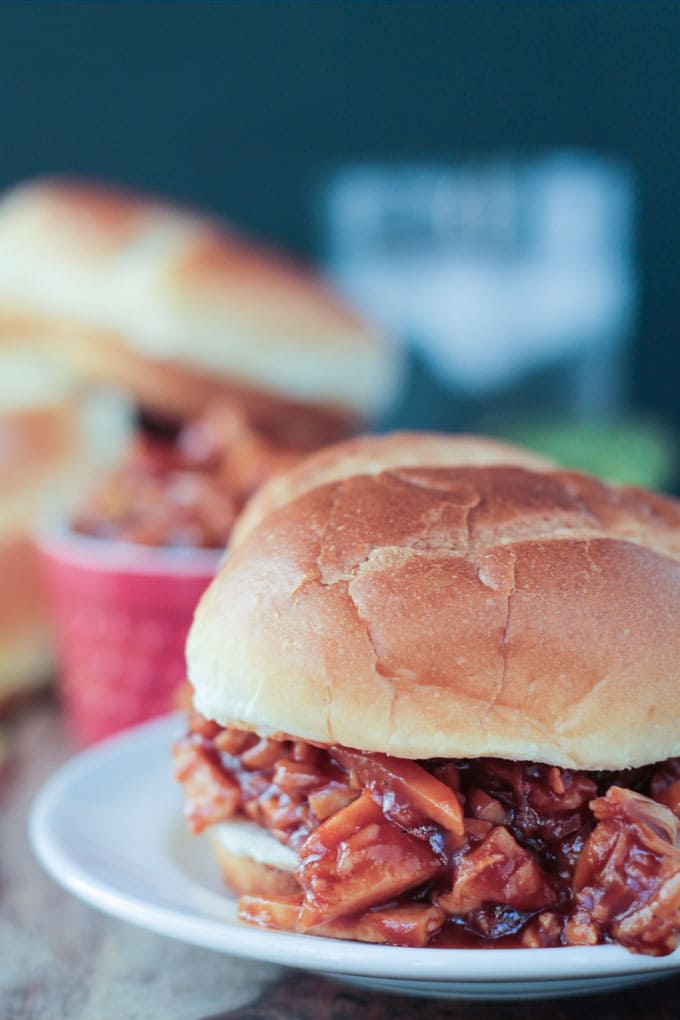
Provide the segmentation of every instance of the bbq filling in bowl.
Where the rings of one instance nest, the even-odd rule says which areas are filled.
[[[191,696],[188,733],[175,747],[176,773],[185,790],[188,817],[194,831],[208,830],[224,875],[240,894],[240,917],[254,924],[311,934],[411,946],[554,946],[614,943],[652,956],[670,953],[680,936],[680,712],[677,695],[680,661],[680,504],[641,490],[620,490],[578,473],[518,466],[507,452],[499,464],[415,467],[412,456],[415,440],[402,434],[388,451],[371,439],[353,442],[353,475],[347,475],[347,444],[338,446],[336,480],[325,455],[322,484],[290,485],[291,499],[259,502],[268,509],[238,539],[198,606],[186,649]],[[394,467],[398,454],[411,466]]]
[[[120,466],[92,492],[75,517],[74,530],[95,537],[155,546],[184,546],[194,548],[222,548],[244,503],[264,481],[286,470],[313,449],[348,434],[354,424],[348,416],[322,408],[292,404],[273,398],[260,397],[256,406],[224,400],[208,409],[204,414],[183,423],[140,412],[136,434]]]
[[[235,885],[276,890],[240,896],[239,917],[265,927],[403,946],[505,946],[546,947],[617,942],[637,952],[662,955],[674,950],[680,930],[680,851],[676,846],[680,808],[680,759],[622,772],[585,772],[534,763],[487,758],[414,761],[337,746],[321,747],[303,741],[266,739],[236,727],[223,728],[191,712],[188,735],[175,746],[176,770],[186,792],[186,813],[193,832],[212,831],[225,874]],[[273,852],[278,867],[247,868],[222,822],[241,816],[250,820],[292,851],[289,861]]]

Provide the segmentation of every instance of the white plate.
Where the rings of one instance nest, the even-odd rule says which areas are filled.
[[[235,900],[223,890],[205,843],[187,833],[181,815],[182,795],[172,776],[169,746],[182,729],[182,720],[170,717],[140,726],[75,757],[50,779],[31,808],[30,833],[34,852],[51,875],[72,892],[107,913],[168,936],[230,954],[325,973],[379,989],[436,997],[480,999],[535,998],[587,993],[652,980],[680,968],[680,950],[662,959],[635,955],[617,947],[573,947],[554,949],[416,949],[370,945],[252,928],[237,921]]]

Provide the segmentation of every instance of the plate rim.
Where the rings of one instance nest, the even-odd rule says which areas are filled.
[[[173,738],[181,733],[181,717],[175,714],[143,723],[74,755],[49,777],[31,803],[28,818],[29,841],[37,859],[51,877],[71,893],[104,913],[167,937],[234,956],[328,974],[345,974],[376,979],[399,979],[422,984],[443,983],[454,985],[549,983],[655,974],[662,976],[680,968],[680,949],[665,957],[641,956],[616,946],[568,947],[545,949],[471,949],[415,948],[376,945],[251,927],[238,921],[218,920],[195,909],[186,912],[134,896],[86,870],[63,845],[51,822],[76,784],[109,767],[124,755],[152,756],[159,746],[169,747]]]

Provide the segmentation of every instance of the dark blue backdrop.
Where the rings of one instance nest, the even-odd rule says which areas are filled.
[[[623,156],[634,165],[640,186],[639,235],[642,299],[635,362],[634,399],[679,422],[678,305],[680,250],[680,3],[643,2],[512,2],[333,2],[44,2],[0,3],[0,186],[37,172],[66,171],[118,179],[219,208],[243,224],[304,254],[313,252],[314,232],[308,199],[310,183],[331,163],[356,157],[450,156],[460,153],[569,145]]]

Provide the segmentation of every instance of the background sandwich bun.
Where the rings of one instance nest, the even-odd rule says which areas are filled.
[[[387,440],[364,439],[314,458],[289,479],[288,500],[268,510],[238,542],[198,606],[188,643],[188,671],[197,710],[217,723],[410,758],[494,756],[593,770],[631,767],[680,754],[679,668],[680,664],[680,503],[644,491],[618,489],[581,474],[550,468],[532,470],[506,448],[495,464],[488,445],[469,439],[464,463],[457,462],[462,446],[454,437],[431,440],[440,451],[434,466],[416,454],[428,440],[403,433]]]
[[[126,433],[126,408],[117,401],[101,402],[93,416],[72,375],[58,362],[8,338],[0,341],[0,578],[0,706],[45,681],[53,668],[53,656],[48,632],[46,599],[32,536],[34,528],[51,517],[65,512],[87,487],[95,462],[106,462]]]
[[[0,202],[0,337],[9,332],[59,352],[67,364],[84,378],[124,387],[143,407],[167,416],[185,417],[198,413],[210,401],[231,393],[256,402],[269,393],[294,402],[331,407],[358,418],[379,413],[393,400],[400,376],[396,355],[373,329],[352,313],[318,277],[265,248],[253,245],[217,219],[150,198],[99,185],[76,181],[42,180],[15,187]]]

